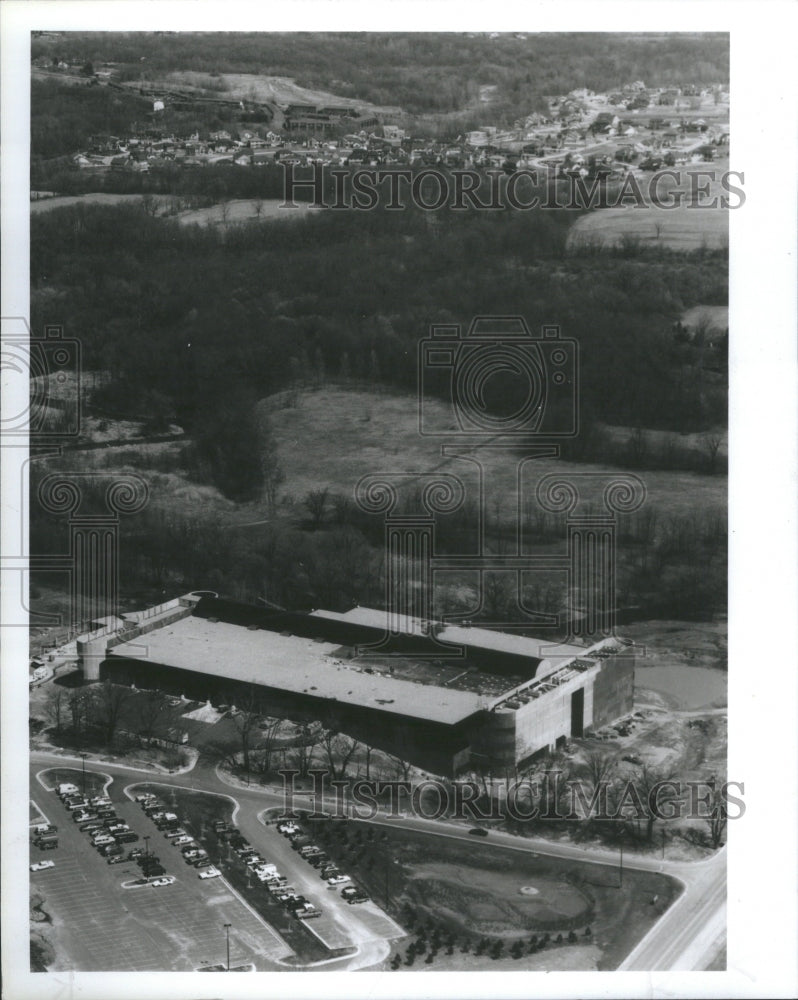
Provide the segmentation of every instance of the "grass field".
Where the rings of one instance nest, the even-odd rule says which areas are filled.
[[[714,209],[694,209],[688,206],[681,206],[668,211],[663,211],[651,206],[639,207],[627,207],[598,209],[579,218],[570,231],[568,244],[571,248],[598,243],[604,247],[616,245],[626,237],[638,238],[643,246],[664,247],[681,251],[691,251],[705,247],[714,249],[728,246],[728,213]]]
[[[441,456],[439,441],[419,435],[416,396],[330,387],[300,394],[294,406],[279,405],[284,396],[272,397],[266,404],[270,409],[269,417],[279,449],[279,458],[286,475],[283,494],[298,500],[311,490],[326,486],[334,493],[351,496],[360,477],[375,473],[428,473],[434,470],[459,475],[472,494],[477,480],[472,462]],[[726,477],[702,475],[697,473],[652,470],[640,474],[647,491],[647,504],[660,510],[665,515],[687,515],[699,510],[726,509]],[[497,498],[503,517],[510,518],[517,500],[516,466],[513,454],[484,447],[470,451],[472,456],[483,465],[491,497]],[[618,468],[571,463],[548,457],[528,463],[521,481],[527,497],[538,479],[547,474],[621,473]],[[429,405],[444,413],[443,403],[431,401]]]
[[[305,216],[309,210],[309,204],[297,202],[297,208],[281,208],[284,202],[280,199],[264,199],[260,203],[249,200],[231,200],[225,204],[225,214],[222,213],[222,207],[218,204],[204,208],[190,209],[180,213],[175,217],[181,224],[222,225],[258,220],[265,221],[294,221]]]
[[[728,210],[708,206],[723,196],[736,205],[738,199],[720,186],[719,179],[728,168],[728,159],[724,158],[713,163],[697,163],[678,168],[682,176],[678,184],[669,186],[662,180],[656,191],[665,205],[672,196],[671,192],[682,192],[682,201],[677,207],[665,210],[650,204],[648,188],[652,173],[637,172],[638,185],[646,201],[645,207],[632,204],[633,198],[627,198],[625,207],[599,208],[579,217],[570,230],[568,244],[571,249],[612,247],[627,238],[639,239],[641,247],[666,247],[679,251],[729,247]],[[715,177],[700,180],[697,204],[691,204],[695,193],[692,189],[693,183],[684,175],[712,170]]]
[[[141,204],[143,195],[137,194],[122,194],[95,192],[79,195],[67,195],[31,201],[30,206],[31,214],[38,214],[62,207],[68,207],[80,204],[86,204],[110,206],[121,204]],[[168,197],[155,195],[153,196],[162,207],[169,202]]]
[[[678,886],[662,874],[625,870],[622,889],[618,889],[618,874],[614,867],[599,866],[542,855],[527,855],[487,844],[455,841],[406,830],[391,829],[383,840],[384,829],[359,823],[328,826],[329,832],[316,831],[317,842],[390,911],[403,914],[405,927],[416,933],[406,916],[412,911],[420,922],[432,920],[446,938],[452,936],[456,953],[467,940],[473,944],[483,938],[510,944],[517,939],[527,943],[533,934],[549,933],[553,945],[558,934],[576,933],[576,942],[544,951],[547,969],[614,968],[678,896]],[[493,960],[486,954],[476,968],[493,968]],[[527,955],[514,962],[513,968],[526,968]],[[521,893],[526,886],[538,889],[538,895]],[[444,966],[434,963],[420,967],[435,971]]]

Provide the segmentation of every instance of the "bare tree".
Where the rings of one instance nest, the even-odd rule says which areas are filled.
[[[323,521],[326,509],[327,502],[329,495],[329,490],[327,487],[309,491],[303,499],[303,503],[311,516],[313,529],[319,528]]]
[[[71,690],[67,698],[67,704],[70,716],[72,735],[74,740],[79,741],[84,733],[87,719],[87,714],[89,698],[88,691],[84,689],[77,688]]]
[[[710,802],[710,813],[705,819],[713,849],[717,849],[721,846],[727,823],[727,808],[726,801],[721,788],[713,787]]]
[[[650,843],[653,839],[654,822],[662,818],[662,813],[665,807],[672,803],[676,803],[680,796],[676,783],[671,783],[676,772],[674,768],[666,765],[656,768],[644,763],[640,765],[630,781],[625,783],[622,795],[624,800],[634,812],[627,822],[627,828],[632,828],[639,837],[642,823],[645,831],[645,840]]]
[[[168,700],[162,692],[155,690],[148,690],[139,700],[137,706],[137,714],[138,732],[145,740],[149,741],[155,736],[157,731],[164,728],[164,724],[169,721],[172,713]]]
[[[142,207],[147,214],[153,217],[157,215],[159,207],[158,199],[152,193],[147,193],[142,196],[141,203]]]
[[[722,436],[717,433],[708,433],[703,435],[701,441],[703,449],[707,457],[707,470],[711,475],[716,473],[718,461],[718,453],[722,443]]]
[[[302,779],[306,777],[313,763],[315,752],[318,745],[318,734],[314,727],[305,723],[301,728],[296,744],[292,750],[291,761]]]
[[[279,718],[273,718],[266,721],[265,728],[259,725],[258,740],[256,750],[253,754],[253,760],[261,774],[266,775],[272,771],[272,760],[277,748],[280,730],[283,725],[284,720]]]
[[[101,730],[103,741],[108,745],[112,744],[123,717],[132,697],[132,692],[129,688],[106,681],[92,688],[91,709],[92,719]]]
[[[59,685],[54,685],[49,692],[48,697],[44,705],[44,709],[47,719],[54,727],[57,734],[61,733],[62,728],[68,705],[68,695],[64,688]]]
[[[264,202],[263,198],[259,197],[253,200],[253,207],[257,219],[260,220],[264,207]]]
[[[331,777],[335,780],[341,780],[346,778],[349,765],[359,746],[358,741],[339,732],[335,728],[324,731],[321,741],[327,760]]]
[[[242,704],[236,706],[238,710],[233,717],[234,724],[238,735],[243,767],[246,772],[250,772],[250,753],[252,746],[252,740],[256,726],[261,714],[261,708],[256,689],[253,685],[249,685],[242,699]]]

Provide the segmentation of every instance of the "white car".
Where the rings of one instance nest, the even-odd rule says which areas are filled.
[[[150,884],[154,887],[158,887],[170,885],[175,882],[175,877],[171,876],[167,876],[154,879]]]
[[[221,872],[213,866],[211,866],[204,870],[199,873],[199,879],[208,879],[220,876]]]
[[[50,860],[44,860],[30,865],[30,872],[36,872],[56,867],[54,861]]]
[[[340,874],[341,875],[332,876],[325,879],[329,887],[335,887],[351,881],[351,879],[348,875]]]

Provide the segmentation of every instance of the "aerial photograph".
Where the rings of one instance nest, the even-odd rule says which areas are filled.
[[[730,35],[718,32],[34,31],[30,33],[30,251],[29,904],[30,972],[726,972],[727,833],[746,807],[727,769],[729,218],[746,200],[742,176],[730,168]]]

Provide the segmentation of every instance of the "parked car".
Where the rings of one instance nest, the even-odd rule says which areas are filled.
[[[34,863],[30,865],[30,872],[36,872],[56,867],[55,866],[55,862],[51,860],[45,860]]]
[[[107,864],[117,864],[126,863],[126,858],[121,854],[107,857]]]
[[[144,850],[140,848],[135,848],[128,853],[127,858],[130,862],[144,856]]]
[[[194,860],[193,864],[195,868],[202,868],[211,866],[210,859],[206,856]]]
[[[193,838],[185,833],[172,841],[175,846],[182,846],[187,845],[193,843]]]
[[[78,829],[82,832],[86,832],[91,833],[103,829],[103,825],[100,820],[92,820],[81,825]]]
[[[281,822],[277,824],[277,831],[284,835],[288,835],[297,833],[300,831],[300,827],[296,824],[287,820],[286,822]]]
[[[352,882],[349,876],[342,874],[332,876],[328,876],[325,880],[330,888],[335,888],[348,882]]]
[[[170,885],[175,882],[175,877],[171,876],[164,876],[166,877],[155,878],[150,884],[154,887],[160,887]]]
[[[199,871],[199,879],[209,879],[221,876],[221,873],[215,866],[209,865],[205,871]]]
[[[116,856],[123,856],[124,852],[123,848],[119,845],[115,844],[105,845],[100,851],[101,855],[106,858]]]
[[[33,827],[32,831],[34,835],[42,835],[50,833],[57,833],[58,827],[53,824],[40,824]]]
[[[167,829],[164,833],[165,838],[172,840],[176,840],[176,838],[180,837],[187,836],[186,830],[180,827],[173,829]]]
[[[139,840],[139,835],[133,831],[129,830],[115,834],[115,840],[119,843],[131,843]]]

